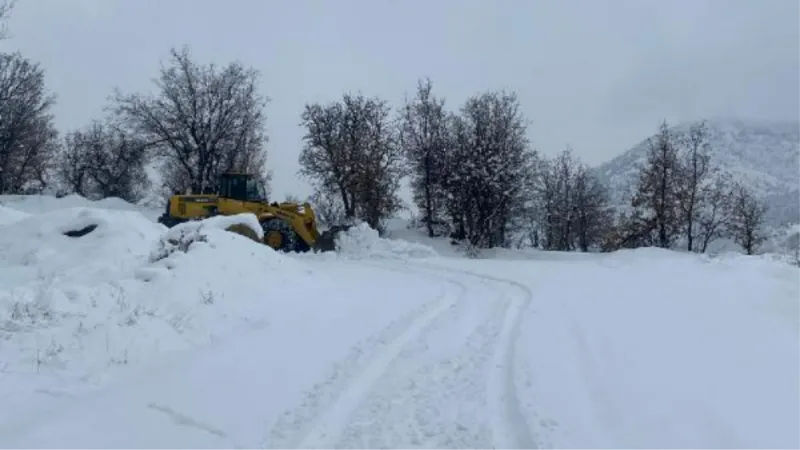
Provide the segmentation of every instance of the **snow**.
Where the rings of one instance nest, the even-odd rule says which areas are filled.
[[[233,224],[257,225],[251,215],[188,223],[167,230],[134,205],[30,197],[0,206],[0,405],[0,447],[252,448],[321,447],[412,447],[735,448],[800,447],[800,279],[797,268],[767,255],[752,257],[728,253],[712,257],[649,249],[590,255],[526,251],[488,251],[479,259],[466,259],[444,239],[430,239],[396,222],[386,240],[362,224],[340,237],[340,254],[287,255],[224,229]],[[94,230],[78,238],[62,234],[96,224]]]
[[[21,211],[3,206],[0,203],[0,225],[3,225],[15,222],[24,218],[28,216],[28,214]]]
[[[370,227],[365,223],[361,223],[339,234],[336,239],[337,253],[343,257],[358,258],[368,257],[373,258],[434,258],[438,256],[437,252],[431,247],[426,245],[400,240],[384,239],[380,237],[378,232]]]

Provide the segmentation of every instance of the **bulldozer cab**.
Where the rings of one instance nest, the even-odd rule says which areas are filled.
[[[262,181],[250,174],[232,173],[221,173],[218,192],[220,198],[248,202],[267,203],[266,189]]]

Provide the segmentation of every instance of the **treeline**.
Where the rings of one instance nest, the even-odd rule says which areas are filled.
[[[300,158],[301,172],[315,187],[311,200],[323,222],[334,224],[362,220],[378,230],[404,206],[398,194],[403,180],[409,179],[422,227],[429,236],[447,236],[471,249],[530,246],[550,250],[606,251],[643,246],[675,247],[680,244],[691,251],[706,251],[710,242],[721,237],[732,237],[750,254],[764,241],[762,229],[764,206],[749,191],[713,169],[705,125],[677,135],[665,123],[650,143],[649,155],[628,208],[619,210],[610,204],[607,188],[570,148],[553,158],[543,157],[528,142],[527,121],[514,92],[490,91],[475,94],[456,108],[449,107],[427,79],[419,81],[415,95],[395,109],[384,99],[346,92],[337,102],[306,104],[300,119],[305,132]],[[0,53],[0,194],[75,193],[94,199],[115,196],[136,203],[152,190],[146,167],[156,166],[163,180],[162,193],[214,191],[219,173],[234,170],[258,174],[268,186],[266,114],[267,97],[258,92],[259,73],[237,62],[222,66],[198,64],[187,49],[173,50],[157,76],[154,94],[112,92],[105,113],[84,127],[61,134],[56,130],[52,109],[56,97],[47,91],[43,67],[17,53]]]
[[[604,244],[605,249],[628,248],[647,246],[670,248],[681,242],[688,251],[706,252],[710,243],[719,238],[730,238],[740,245],[747,254],[752,254],[765,241],[764,224],[766,205],[747,188],[713,164],[706,122],[693,125],[685,133],[676,133],[664,122],[654,137],[650,138],[646,163],[640,170],[635,192],[630,202],[629,210],[619,214]]]
[[[475,249],[496,247],[529,246],[549,250],[612,251],[617,249],[650,246],[673,248],[680,244],[690,251],[705,252],[712,241],[725,237],[734,239],[749,255],[766,239],[762,229],[765,206],[749,191],[713,166],[707,126],[701,122],[684,133],[676,133],[664,122],[656,136],[649,141],[648,159],[640,171],[638,183],[628,208],[616,208],[610,204],[608,189],[569,147],[553,158],[546,158],[533,149],[527,137],[527,123],[515,94],[497,90],[476,94],[454,110],[447,109],[444,99],[434,94],[431,80],[420,80],[415,96],[393,111],[386,100],[357,94],[345,94],[338,102],[306,105],[302,120],[306,133],[300,161],[303,174],[312,180],[315,190],[313,200],[329,223],[363,220],[377,230],[402,207],[398,194],[401,179],[408,175],[421,227],[431,237],[446,235]]]
[[[17,53],[0,53],[0,194],[29,194],[47,192],[60,195],[74,192],[92,200],[113,196],[132,202],[140,201],[152,188],[146,169],[149,164],[157,167],[163,180],[162,194],[214,191],[219,173],[230,170],[249,172],[260,176],[268,187],[265,115],[266,98],[258,92],[258,72],[236,62],[222,67],[197,64],[185,48],[171,51],[170,60],[162,68],[156,81],[156,93],[152,95],[116,91],[111,95],[103,117],[96,118],[82,128],[61,134],[56,130],[52,110],[56,97],[47,91],[43,67]]]

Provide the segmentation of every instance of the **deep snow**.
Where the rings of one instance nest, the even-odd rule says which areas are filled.
[[[1,447],[527,447],[738,447],[800,447],[800,309],[800,281],[797,268],[766,257],[727,255],[713,258],[647,249],[603,255],[560,254],[529,251],[495,251],[478,260],[465,259],[445,240],[430,240],[395,223],[392,240],[381,239],[369,228],[357,228],[341,238],[339,254],[283,255],[222,229],[232,222],[252,224],[252,215],[167,229],[153,221],[156,211],[142,211],[117,199],[91,203],[73,196],[62,199],[39,197],[0,198],[0,430]],[[94,223],[96,230],[76,239],[62,233]]]

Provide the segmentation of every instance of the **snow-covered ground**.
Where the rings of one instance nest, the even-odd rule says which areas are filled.
[[[369,229],[356,229],[344,237],[340,254],[283,255],[222,229],[230,220],[168,230],[152,220],[160,211],[143,211],[117,200],[89,203],[79,198],[0,198],[0,447],[181,447],[185,448],[278,447],[535,447],[800,448],[800,279],[797,268],[765,257],[723,256],[712,258],[648,249],[597,255],[502,251],[477,260],[464,259],[446,240],[430,240],[395,223],[392,241],[380,239]],[[63,235],[89,225],[97,228],[80,238]],[[247,215],[232,220],[247,223]]]

